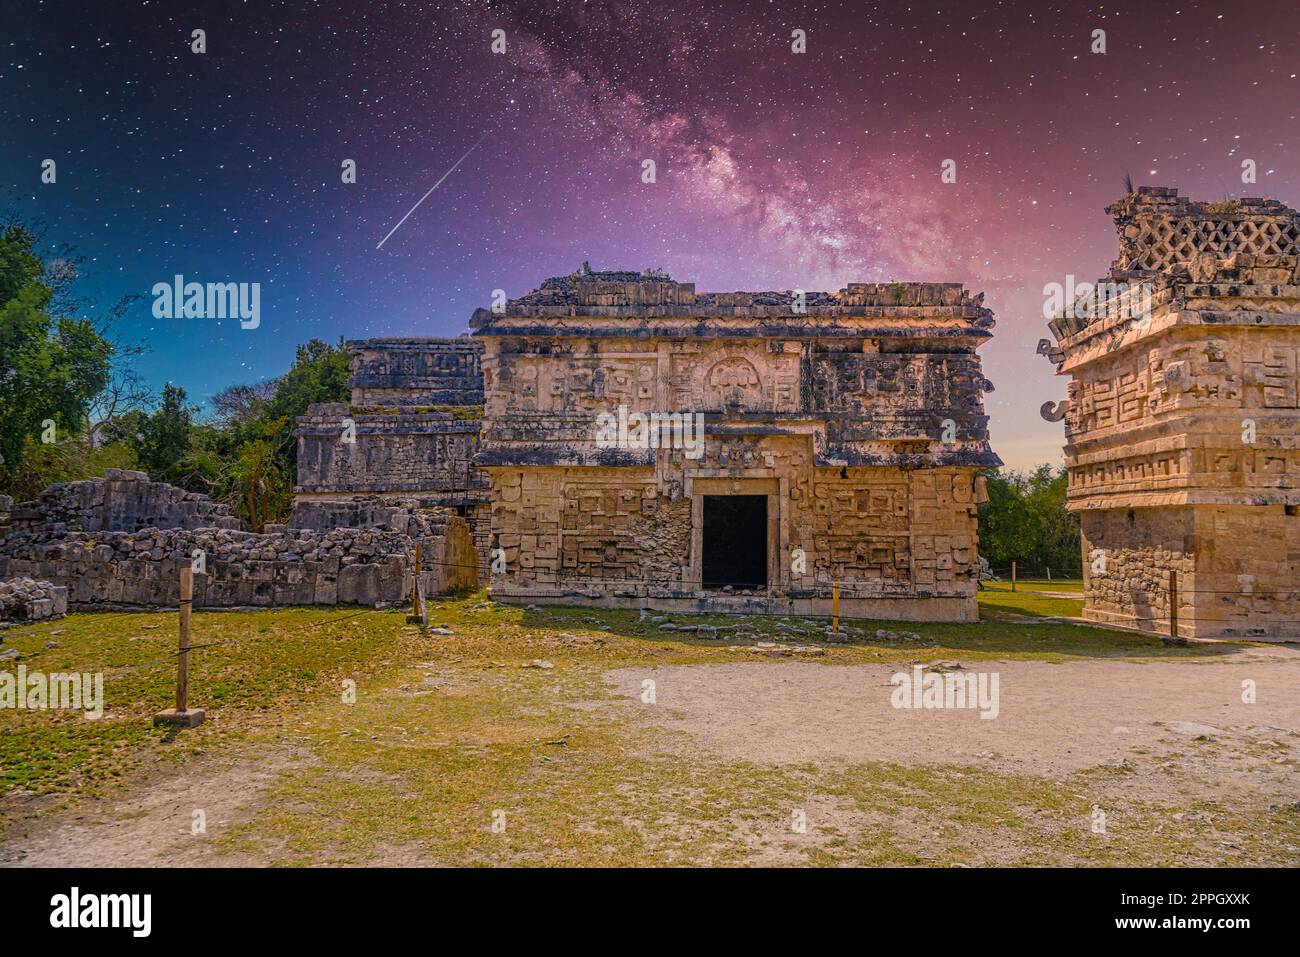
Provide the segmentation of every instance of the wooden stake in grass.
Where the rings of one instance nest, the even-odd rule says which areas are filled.
[[[1011,591],[1015,593],[1016,589],[1017,568],[1015,560],[1011,564]]]
[[[193,728],[203,722],[205,714],[202,709],[188,710],[188,696],[191,617],[193,598],[193,567],[189,564],[183,564],[180,573],[178,662],[175,708],[162,711],[154,716],[154,725],[170,725]]]
[[[1174,638],[1178,638],[1178,606],[1177,575],[1176,570],[1171,569],[1169,573],[1169,593],[1170,615],[1170,635]]]
[[[410,624],[416,624],[427,625],[427,605],[423,600],[421,580],[421,574],[423,562],[423,542],[416,542],[415,551],[412,585],[412,609],[406,620]]]
[[[193,568],[185,565],[180,573],[178,673],[175,710],[179,713],[185,713],[188,709],[189,657],[193,595]]]

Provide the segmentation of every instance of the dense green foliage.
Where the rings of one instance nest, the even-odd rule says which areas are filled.
[[[60,436],[82,429],[93,398],[108,386],[113,347],[89,320],[57,315],[54,284],[43,261],[35,252],[36,236],[21,226],[8,226],[0,236],[0,362],[0,480],[12,481],[21,469],[28,449],[37,444],[53,444]]]
[[[130,369],[130,360],[142,349],[113,341],[106,328],[131,305],[126,299],[101,323],[65,315],[85,305],[65,295],[75,272],[37,254],[34,234],[16,225],[0,236],[0,481],[0,490],[21,500],[33,498],[45,485],[102,475],[105,467],[138,468],[153,477],[230,503],[250,529],[288,517],[297,462],[293,422],[314,402],[347,402],[348,355],[341,342],[332,346],[316,338],[298,348],[293,367],[283,376],[270,382],[232,386],[213,398],[214,411],[205,417],[182,388],[168,383],[156,397],[143,388]]]
[[[979,507],[980,553],[996,571],[1006,570],[1014,560],[1021,574],[1043,574],[1048,568],[1059,577],[1075,577],[1081,574],[1081,545],[1078,517],[1065,508],[1068,478],[1065,470],[1044,465],[1029,473],[994,470],[986,472],[989,499]]]
[[[285,375],[271,383],[231,388],[217,396],[218,411],[226,410],[194,443],[208,455],[224,464],[212,491],[216,497],[231,502],[249,527],[259,531],[264,523],[284,520],[292,505],[292,488],[297,469],[297,444],[292,434],[296,420],[313,403],[349,401],[350,393],[347,383],[350,358],[341,341],[333,347],[316,338],[298,347],[293,365]]]

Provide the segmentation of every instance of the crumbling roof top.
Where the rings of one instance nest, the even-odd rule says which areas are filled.
[[[362,350],[436,352],[459,351],[482,351],[482,344],[472,339],[467,333],[457,337],[381,337],[347,340],[345,344],[348,349],[354,352]]]
[[[583,317],[614,319],[663,319],[786,318],[796,321],[857,317],[878,318],[962,318],[984,330],[992,325],[992,313],[983,307],[983,294],[971,294],[959,283],[849,283],[837,291],[776,290],[697,293],[693,283],[676,282],[664,274],[623,271],[588,271],[547,279],[539,288],[506,302],[502,311],[477,309],[469,325],[480,335],[508,325],[511,318],[553,319]]]
[[[1230,218],[1269,217],[1296,218],[1300,213],[1276,199],[1269,198],[1249,197],[1221,201],[1193,200],[1178,195],[1177,189],[1172,187],[1142,186],[1106,207],[1106,212],[1119,222],[1131,220],[1134,216],[1149,213],[1198,216],[1204,218]]]

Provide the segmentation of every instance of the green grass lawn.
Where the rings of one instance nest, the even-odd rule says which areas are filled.
[[[1017,579],[1016,586],[1017,590],[1058,592],[1083,593],[1083,579],[1057,579],[1033,578],[1025,579]],[[984,582],[985,589],[997,591],[1010,591],[1012,585],[1008,577],[1003,580]]]
[[[1044,814],[1084,813],[1070,786],[967,770],[779,768],[672,758],[668,744],[645,728],[573,707],[577,703],[611,699],[603,674],[614,667],[749,661],[735,640],[704,640],[664,631],[632,612],[553,606],[535,612],[498,604],[479,593],[432,603],[431,624],[453,629],[453,636],[425,635],[399,612],[298,609],[249,612],[198,612],[194,616],[190,706],[207,709],[208,721],[197,729],[175,732],[152,728],[151,715],[173,703],[176,613],[90,613],[3,633],[29,670],[104,673],[106,710],[98,722],[68,712],[0,710],[0,797],[46,795],[54,808],[105,795],[198,753],[249,755],[288,743],[313,755],[312,767],[285,772],[267,812],[217,838],[220,848],[280,863],[365,862],[379,842],[433,849],[441,862],[580,863],[744,862],[734,808],[767,809],[801,793],[812,779],[844,801],[870,806],[884,794],[913,795],[951,837],[966,819],[1011,821],[1028,800]],[[752,629],[775,645],[818,646],[820,664],[880,663],[888,658],[1065,661],[1104,657],[1148,660],[1225,654],[1225,646],[1166,647],[1156,638],[1073,624],[1082,602],[1025,592],[981,592],[979,624],[848,622],[866,633],[845,645],[824,643],[821,622],[793,640],[776,630],[777,618],[754,618]],[[917,863],[889,840],[859,835],[823,841],[810,862]],[[529,803],[506,837],[462,823]],[[646,820],[672,819],[684,801],[697,812],[692,827],[645,832]],[[670,616],[674,620],[730,624],[725,616]],[[339,689],[349,679],[357,685],[356,703],[344,702]],[[963,789],[966,796],[945,810],[943,803]]]

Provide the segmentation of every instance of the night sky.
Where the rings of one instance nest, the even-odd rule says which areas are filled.
[[[596,269],[659,267],[702,290],[837,289],[850,281],[958,281],[986,293],[999,325],[982,358],[997,391],[986,397],[994,447],[1012,467],[1060,459],[1061,427],[1039,421],[1037,407],[1065,391],[1033,346],[1045,332],[1042,285],[1098,278],[1115,255],[1114,228],[1102,208],[1122,194],[1124,176],[1205,199],[1266,195],[1300,206],[1300,7],[1295,0],[1180,2],[682,3],[654,0],[615,3],[237,2],[5,2],[0,37],[0,209],[45,226],[49,242],[70,243],[87,259],[85,289],[105,305],[130,292],[145,296],[125,331],[151,348],[140,369],[155,386],[171,380],[202,401],[225,386],[281,374],[307,338],[458,334],[498,287],[514,297],[587,261]],[[198,281],[261,282],[261,327],[244,331],[235,320],[153,319],[149,289],[178,273]],[[475,142],[480,144],[378,250],[377,243]],[[1256,160],[1258,183],[1241,184],[1242,159]],[[41,184],[41,160],[57,161],[57,183]],[[191,53],[192,30],[206,30],[207,53]],[[943,160],[957,161],[957,183],[940,182]],[[341,182],[343,160],[357,161],[357,184]],[[1090,53],[1094,29],[1106,30],[1106,54]],[[642,159],[655,159],[657,183],[642,183]],[[491,52],[492,30],[506,31],[506,54]],[[792,30],[806,31],[807,53],[792,53]]]

